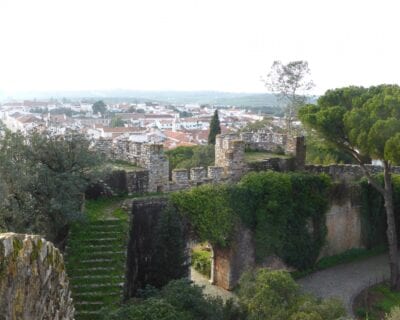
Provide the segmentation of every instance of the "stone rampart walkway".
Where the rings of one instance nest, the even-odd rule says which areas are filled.
[[[359,261],[341,265],[320,271],[314,273],[297,281],[302,287],[304,291],[312,293],[317,296],[323,298],[337,297],[343,301],[347,310],[349,315],[353,315],[351,308],[353,301],[357,294],[365,288],[388,278],[389,272],[388,255],[384,254]]]

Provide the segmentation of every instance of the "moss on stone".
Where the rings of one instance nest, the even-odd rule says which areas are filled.
[[[23,247],[23,240],[17,239],[19,238],[14,238],[13,241],[13,252],[12,254],[14,259],[16,259],[18,256],[20,251]]]

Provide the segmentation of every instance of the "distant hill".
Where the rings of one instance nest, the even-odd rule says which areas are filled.
[[[282,114],[282,103],[276,99],[275,95],[268,93],[240,93],[209,91],[151,91],[129,90],[98,90],[96,91],[60,91],[26,92],[20,92],[11,96],[15,99],[45,99],[54,98],[59,99],[63,98],[76,99],[83,99],[94,102],[101,99],[108,103],[123,102],[131,102],[135,103],[146,102],[156,102],[166,104],[192,104],[190,103],[207,104],[221,106],[234,106],[248,108],[253,108],[260,112],[274,114]],[[10,95],[3,93],[3,100],[9,99]]]
[[[272,94],[264,93],[257,93],[253,94],[245,93],[236,93],[212,91],[150,91],[128,90],[98,90],[96,91],[53,91],[31,92],[20,92],[6,95],[16,99],[34,99],[32,98],[43,99],[52,97],[55,98],[77,98],[100,99],[109,100],[113,99],[135,101],[133,100],[144,101],[149,101],[179,104],[193,103],[208,104],[235,105],[246,106],[269,106],[271,107],[279,105]],[[3,93],[3,99],[7,96]]]

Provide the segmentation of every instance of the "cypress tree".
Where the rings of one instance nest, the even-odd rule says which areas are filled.
[[[220,123],[218,115],[218,110],[216,109],[212,118],[210,122],[210,129],[208,139],[208,144],[212,144],[215,145],[216,135],[221,133]]]

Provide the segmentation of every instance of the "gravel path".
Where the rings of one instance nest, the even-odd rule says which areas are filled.
[[[237,296],[233,293],[232,292],[216,286],[215,285],[211,285],[208,279],[193,268],[191,268],[191,280],[196,284],[200,286],[204,286],[203,293],[212,296],[216,297],[220,297],[225,301],[231,298],[235,300],[237,299]]]
[[[389,272],[388,258],[387,253],[357,262],[341,265],[317,272],[298,280],[298,283],[302,286],[304,290],[322,298],[336,297],[342,299],[349,314],[353,317],[352,308],[353,299],[365,288],[388,278]]]

